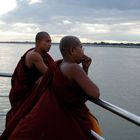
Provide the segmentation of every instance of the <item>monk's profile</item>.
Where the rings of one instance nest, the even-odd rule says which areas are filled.
[[[48,68],[48,67],[53,61],[52,57],[47,53],[50,49],[51,45],[51,39],[50,35],[46,32],[42,31],[37,33],[35,39],[35,47],[30,49],[22,56],[17,65],[12,76],[11,83],[11,88],[9,96],[10,103],[12,108],[10,110],[7,115],[6,123],[8,123],[16,112],[21,104],[26,100],[33,89],[36,87],[40,80],[42,76],[43,75],[45,74]]]

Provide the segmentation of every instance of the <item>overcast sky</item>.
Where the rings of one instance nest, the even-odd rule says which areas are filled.
[[[83,42],[98,42],[102,41],[111,42],[140,42],[140,0],[0,0],[0,41],[34,41],[34,38],[37,32],[42,31],[47,31],[51,35],[53,42],[59,42],[60,38],[65,35],[75,35],[79,37]]]

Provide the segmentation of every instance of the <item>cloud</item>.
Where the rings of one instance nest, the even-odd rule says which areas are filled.
[[[13,2],[16,6],[11,10],[0,16],[1,20],[0,24],[3,24],[0,27],[0,33],[4,32],[16,34],[17,32],[17,36],[15,35],[15,40],[20,33],[20,37],[25,34],[31,34],[33,35],[40,30],[44,30],[49,32],[55,40],[59,40],[61,36],[69,34],[77,35],[85,41],[108,40],[120,41],[124,40],[125,41],[140,42],[138,38],[140,35],[139,27],[140,27],[140,0],[104,0],[106,1],[100,0],[78,0],[80,1],[70,0],[71,1],[64,0],[58,1],[60,0],[19,0],[14,2]]]
[[[65,24],[70,24],[72,23],[68,20],[63,20],[62,22]]]
[[[29,4],[41,3],[43,1],[39,0],[28,0],[29,2]]]
[[[9,12],[13,10],[17,7],[16,0],[6,0],[2,1],[2,0],[0,2],[0,16]],[[8,3],[8,4],[7,5],[7,3]]]

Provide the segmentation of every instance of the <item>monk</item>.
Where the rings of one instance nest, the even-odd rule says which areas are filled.
[[[13,72],[11,83],[11,88],[9,96],[10,101],[12,109],[8,112],[6,120],[6,126],[11,119],[15,113],[19,108],[20,105],[23,104],[23,103],[32,91],[37,85],[41,79],[42,75],[44,75],[45,74],[47,70],[49,65],[54,62],[51,56],[47,53],[50,49],[51,45],[51,39],[50,35],[46,32],[38,32],[35,38],[35,48],[29,49],[21,58],[15,69],[14,74]]]
[[[96,119],[89,111],[86,105],[87,97],[91,96],[98,99],[100,95],[98,87],[90,80],[86,73],[87,72],[91,62],[90,58],[84,54],[80,40],[74,36],[67,36],[62,38],[60,44],[60,50],[62,54],[64,60],[59,60],[49,66],[47,71],[42,80],[36,89],[30,95],[26,101],[22,105],[20,109],[16,114],[16,118],[9,125],[9,129],[7,129],[0,138],[0,140],[52,140],[96,140],[96,138],[91,135],[91,130],[93,130],[99,134],[100,134],[100,129],[98,123]],[[78,64],[82,63],[82,67]],[[16,120],[20,118],[20,120]]]

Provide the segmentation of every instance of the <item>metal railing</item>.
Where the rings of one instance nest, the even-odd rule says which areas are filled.
[[[123,109],[108,102],[101,99],[95,99],[91,97],[90,97],[87,99],[93,103],[97,104],[98,105],[101,107],[102,107],[107,110],[121,117],[138,126],[140,126],[140,117],[134,114]],[[98,134],[91,130],[92,135],[93,135],[99,140],[106,140],[98,135]],[[10,73],[0,73],[0,77],[10,77],[13,75]],[[0,97],[7,97],[9,96],[1,95]],[[4,116],[5,114],[0,113],[0,116]]]
[[[0,73],[0,77],[12,77],[12,73]]]
[[[89,100],[94,103],[106,109],[107,110],[108,110],[113,113],[129,121],[130,122],[131,122],[137,125],[138,126],[140,126],[140,117],[139,116],[127,111],[123,109],[108,102],[101,99],[95,99],[91,97],[89,97]]]

